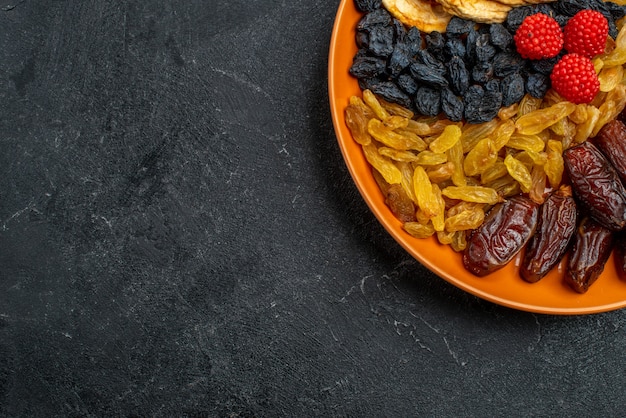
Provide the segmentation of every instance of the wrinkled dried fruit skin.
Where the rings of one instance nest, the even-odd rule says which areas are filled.
[[[406,231],[411,235],[416,238],[422,239],[430,237],[435,234],[435,230],[432,223],[424,224],[417,222],[406,222],[403,226]]]
[[[547,160],[543,167],[551,187],[556,188],[560,184],[564,170],[564,165],[562,153],[562,144],[560,141],[548,140],[546,145],[547,151]]]
[[[398,184],[394,184],[389,187],[386,194],[385,202],[397,218],[404,223],[405,222],[410,222],[415,221],[415,211],[416,209],[411,199],[404,190],[402,186]]]
[[[585,293],[601,274],[613,248],[614,232],[602,226],[590,218],[584,218],[576,231],[573,248],[569,257],[567,269],[565,277],[566,282],[578,293]]]
[[[626,125],[622,122],[618,120],[613,120],[605,125],[598,133],[598,134],[593,140],[593,142],[614,166],[622,180],[626,182]]]
[[[507,155],[504,161],[504,163],[507,168],[509,175],[515,179],[520,184],[522,191],[527,193],[532,185],[532,181],[531,174],[527,167],[520,161],[511,155]]]
[[[362,145],[368,145],[371,141],[371,135],[367,131],[367,127],[368,115],[366,115],[363,109],[353,105],[349,105],[345,110],[345,117],[346,123],[355,141]]]
[[[562,188],[550,195],[541,206],[536,232],[529,241],[519,273],[524,280],[533,283],[540,280],[562,259],[576,230],[577,214],[576,204],[569,188]]]
[[[570,148],[564,152],[564,160],[566,169],[569,175],[573,191],[580,204],[585,207],[596,221],[607,228],[615,231],[623,229],[626,224],[626,189],[621,182],[615,169],[596,147],[588,141],[577,146]]]
[[[363,12],[366,12],[373,11],[380,8],[382,3],[381,0],[355,0],[355,2],[357,9]]]
[[[528,241],[536,229],[539,211],[539,206],[529,198],[522,196],[516,196],[495,206],[491,209],[482,225],[472,233],[468,240],[467,246],[463,254],[463,263],[466,269],[475,275],[481,277],[491,273],[503,267],[510,262]]]

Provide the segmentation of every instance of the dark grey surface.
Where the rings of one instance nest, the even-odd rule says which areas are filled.
[[[338,1],[205,1],[1,0],[0,7],[0,416],[201,416],[234,417],[319,416],[619,416],[625,411],[625,311],[578,317],[555,317],[515,311],[473,298],[436,277],[405,253],[382,229],[355,190],[336,144],[329,111],[326,79],[328,46]]]

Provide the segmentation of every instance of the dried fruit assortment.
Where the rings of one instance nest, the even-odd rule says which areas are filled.
[[[358,79],[363,95],[351,97],[345,112],[346,123],[355,141],[361,146],[387,204],[409,234],[418,238],[433,238],[461,253],[465,268],[477,276],[487,275],[507,264],[525,248],[519,275],[531,284],[540,280],[569,253],[566,280],[574,290],[583,294],[597,278],[614,246],[626,271],[626,186],[626,126],[623,122],[626,104],[626,26],[621,26],[626,8],[598,0],[562,0],[552,3],[512,7],[502,24],[482,24],[450,14],[445,32],[421,32],[417,27],[406,25],[384,9],[385,2],[356,0],[358,9],[365,12],[356,29],[356,41],[359,48],[349,72]],[[589,91],[558,70],[565,67],[567,76],[576,73],[593,85]],[[534,48],[526,40],[538,36],[540,49]],[[584,41],[572,35],[586,31]],[[604,44],[600,51],[597,40],[604,38]]]
[[[600,0],[560,0],[556,2],[523,6],[511,9],[502,23],[482,24],[455,16],[448,20],[444,31],[421,32],[417,27],[405,25],[380,4],[365,4],[358,6],[367,12],[358,23],[356,41],[359,49],[349,72],[358,79],[361,90],[368,89],[384,99],[401,105],[423,115],[434,116],[442,112],[449,120],[481,123],[493,119],[500,108],[520,101],[525,93],[541,99],[551,86],[550,75],[554,66],[565,53],[585,53],[598,50],[597,42],[579,40],[576,36],[586,30],[583,39],[597,39],[607,32],[614,38],[618,35],[616,22],[624,16],[626,8]],[[548,43],[549,48],[544,44],[542,50],[557,51],[537,59],[523,59],[516,48],[515,35],[529,26],[539,32],[546,32],[540,21],[532,25],[523,22],[538,14],[548,17],[558,28],[560,43]],[[566,31],[562,30],[574,16],[578,19]],[[575,16],[588,10],[597,11],[590,19],[586,14]],[[603,26],[595,26],[599,16],[603,18]],[[565,47],[561,48],[565,39],[570,40]],[[592,22],[591,30],[585,21]]]

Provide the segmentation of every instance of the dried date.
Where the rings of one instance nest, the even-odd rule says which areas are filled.
[[[495,206],[488,213],[483,224],[470,235],[466,249],[463,254],[463,263],[466,269],[476,276],[484,276],[503,267],[514,258],[534,233],[538,222],[539,205],[528,198],[523,196],[516,196]]]
[[[598,133],[593,142],[611,163],[616,170],[622,181],[626,182],[626,126],[621,120],[613,120],[606,124]]]
[[[577,208],[570,187],[562,187],[548,197],[540,207],[539,217],[536,232],[529,241],[519,273],[524,280],[533,283],[543,278],[562,259],[575,232],[577,219]]]
[[[577,293],[585,293],[589,288],[598,278],[602,272],[613,248],[614,232],[604,227],[589,217],[582,220],[576,231],[574,238],[574,244],[568,262],[567,270],[565,276],[566,281]]]
[[[565,167],[569,176],[574,194],[581,205],[588,210],[591,217],[606,228],[613,230],[622,230],[626,224],[626,189],[620,180],[616,170],[592,142],[587,141],[579,145],[570,148],[563,153]]]

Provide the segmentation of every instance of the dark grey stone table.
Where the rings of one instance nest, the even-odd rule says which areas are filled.
[[[153,416],[157,417],[456,416],[620,416],[626,403],[626,313],[622,311],[579,317],[545,316],[506,309],[468,295],[430,273],[396,244],[371,214],[353,184],[338,149],[330,117],[327,90],[327,53],[338,1],[240,1],[0,0],[0,417]]]

